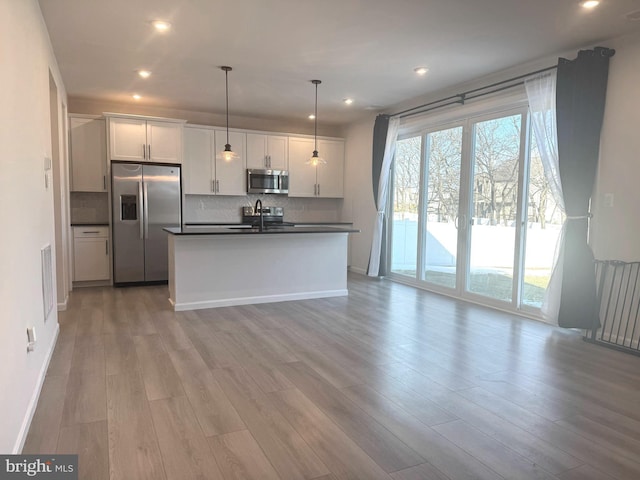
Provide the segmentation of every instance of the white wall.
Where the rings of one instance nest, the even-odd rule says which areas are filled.
[[[351,269],[360,273],[366,273],[371,245],[371,241],[376,214],[375,204],[373,196],[371,163],[372,157],[372,135],[375,118],[375,115],[349,126],[345,133],[346,140],[345,151],[345,194],[341,218],[346,221],[352,221],[360,233],[350,234],[349,262]]]
[[[601,150],[598,175],[593,200],[592,244],[596,258],[629,261],[640,261],[640,217],[638,210],[640,201],[640,33],[608,42],[606,46],[616,49],[616,55],[611,59],[603,130],[601,138]],[[604,196],[607,192],[613,194],[613,207],[605,207]]]
[[[7,453],[20,451],[26,431],[57,330],[57,314],[55,307],[45,325],[43,317],[40,256],[40,249],[48,243],[55,247],[53,201],[53,188],[45,189],[44,178],[44,157],[52,158],[51,149],[49,102],[49,68],[53,73],[58,89],[59,98],[65,98],[65,93],[38,4],[36,0],[1,0],[0,5],[0,223],[3,228],[0,247],[0,452]],[[36,326],[38,338],[36,350],[28,355],[26,331],[28,326]]]
[[[73,97],[69,97],[69,112],[81,114],[100,115],[105,112],[110,112],[174,118],[185,120],[189,123],[194,124],[214,126],[226,126],[226,118],[224,113],[216,113],[152,106],[136,103],[129,104],[109,102],[93,99]],[[314,125],[312,121],[301,121],[297,119],[267,118],[252,117],[235,115],[230,105],[229,123],[231,128],[275,132],[292,133],[314,135]],[[318,136],[342,137],[342,127],[338,125],[326,124],[319,117],[318,130]]]
[[[617,49],[611,61],[606,109],[602,137],[600,165],[594,192],[593,217],[591,238],[596,258],[640,261],[640,217],[637,213],[637,208],[640,204],[640,129],[640,47],[640,33],[598,43],[598,45]],[[372,133],[375,117],[345,127],[346,142],[346,171],[343,215],[353,221],[362,232],[351,236],[351,268],[356,271],[366,271],[375,216],[375,207],[371,184]],[[391,113],[533,71],[556,64],[559,56],[575,59],[579,48],[525,64],[432,94],[411,100],[386,109]],[[605,193],[614,193],[614,207],[606,209],[603,205]],[[432,113],[443,118],[460,107],[449,107]],[[473,111],[474,103],[470,102],[465,109]]]

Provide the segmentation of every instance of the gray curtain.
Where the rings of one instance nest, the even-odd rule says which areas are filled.
[[[589,207],[596,174],[599,155],[600,136],[603,120],[610,57],[614,56],[615,50],[599,47],[592,50],[580,51],[576,60],[559,59],[557,75],[556,105],[557,115],[559,170],[564,197],[567,218],[564,249],[563,274],[558,321],[560,327],[592,329],[599,325],[599,306],[597,301],[594,256],[588,244]]]
[[[383,164],[387,134],[389,126],[390,115],[381,114],[376,117],[373,133],[372,158],[372,181],[374,201],[376,205],[376,209],[378,209],[378,195],[379,183]],[[386,236],[387,222],[385,217],[383,228],[382,243],[380,253],[380,263],[378,276],[385,276],[387,273],[387,245]]]

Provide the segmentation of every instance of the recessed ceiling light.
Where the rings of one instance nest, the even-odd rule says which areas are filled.
[[[354,101],[354,100],[350,98],[346,98],[342,101],[347,105],[351,105]]]
[[[580,4],[583,8],[588,9],[592,9],[596,7],[600,4],[600,1],[598,0],[585,0],[581,2],[580,3]]]
[[[314,114],[311,114],[307,117],[311,120],[314,120],[316,118]]]
[[[425,75],[430,70],[426,67],[416,67],[414,70],[415,73],[421,76]]]
[[[168,22],[160,20],[157,20],[152,22],[152,24],[158,32],[166,32],[171,28],[171,24]]]
[[[138,73],[139,76],[146,79],[147,77],[148,79],[151,74],[151,72],[147,70],[139,70]]]
[[[140,100],[142,98],[141,95],[137,94],[133,94],[132,97],[136,100]]]

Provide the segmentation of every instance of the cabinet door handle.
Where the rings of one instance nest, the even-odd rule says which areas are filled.
[[[149,143],[148,148],[148,159],[151,160],[151,147]]]
[[[216,180],[216,193],[219,193],[219,180]]]
[[[108,256],[109,254],[109,243],[108,239],[106,240],[105,241],[105,255]]]
[[[320,196],[320,184],[318,184],[317,187],[317,195]]]
[[[103,175],[103,188],[106,192],[107,189],[106,182],[106,175]]]
[[[98,231],[84,231],[81,233],[86,234],[97,234],[100,232]]]
[[[215,180],[212,179],[211,182],[211,190],[214,194],[215,192]]]
[[[143,154],[143,159],[146,159],[146,145],[144,144],[142,144]]]
[[[314,196],[317,195],[317,184],[314,184]]]

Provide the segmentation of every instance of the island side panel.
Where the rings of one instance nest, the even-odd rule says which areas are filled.
[[[347,263],[348,233],[312,233],[308,234],[232,235],[172,235],[170,258],[172,262],[170,284],[172,302],[176,310],[187,310],[225,306],[347,295]]]
[[[169,296],[169,300],[172,306],[175,306],[176,299],[175,288],[176,288],[175,283],[175,236],[172,234],[168,234],[168,278]]]

